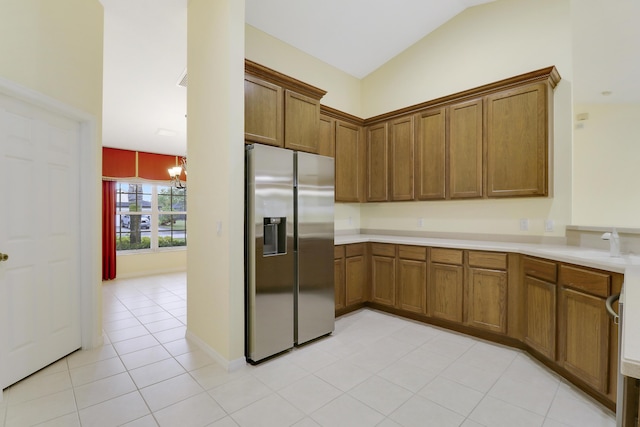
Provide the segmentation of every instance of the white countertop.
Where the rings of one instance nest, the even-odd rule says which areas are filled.
[[[625,279],[622,300],[624,304],[623,326],[622,333],[621,370],[624,375],[640,379],[640,255],[624,255],[620,257],[611,257],[608,251],[573,246],[504,242],[482,241],[383,235],[352,234],[335,236],[335,245],[371,242],[450,248],[491,251],[512,252],[590,267],[625,274]]]

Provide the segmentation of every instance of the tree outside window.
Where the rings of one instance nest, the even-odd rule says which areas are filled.
[[[117,193],[116,218],[116,247],[118,251],[159,250],[165,248],[186,246],[186,189],[178,189],[168,186],[144,183],[118,182],[116,188]]]

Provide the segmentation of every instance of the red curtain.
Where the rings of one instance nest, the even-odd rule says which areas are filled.
[[[116,182],[112,181],[102,181],[102,188],[103,203],[102,216],[102,257],[103,267],[102,280],[113,280],[116,276],[116,236],[115,232],[116,196]]]

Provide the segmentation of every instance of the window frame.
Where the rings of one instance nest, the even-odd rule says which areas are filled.
[[[116,255],[130,255],[148,253],[154,253],[170,251],[183,251],[187,249],[188,240],[186,222],[187,214],[187,210],[179,211],[160,211],[159,199],[160,189],[162,187],[174,190],[170,184],[161,182],[152,182],[141,180],[118,180],[116,187],[116,230],[114,238],[116,239],[116,248],[123,235],[131,235],[131,231],[123,233],[121,230],[122,216],[128,215],[147,216],[150,218],[150,226],[148,230],[150,241],[150,247],[138,249],[124,249],[116,250]],[[159,245],[159,237],[160,215],[184,215],[185,221],[184,237],[185,241],[185,245],[167,246],[163,247]],[[151,205],[150,210],[143,210],[131,212],[122,210],[119,201],[122,193],[121,186],[127,186],[132,184],[135,185],[150,186],[151,190]],[[187,193],[185,187],[184,192],[184,206],[187,207]],[[143,195],[149,195],[145,191],[143,186]]]

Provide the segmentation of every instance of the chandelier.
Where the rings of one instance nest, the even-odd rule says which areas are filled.
[[[181,189],[185,188],[185,187],[179,178],[183,170],[186,178],[187,172],[187,157],[181,157],[181,166],[177,166],[167,169],[170,177],[171,183],[175,188]]]

